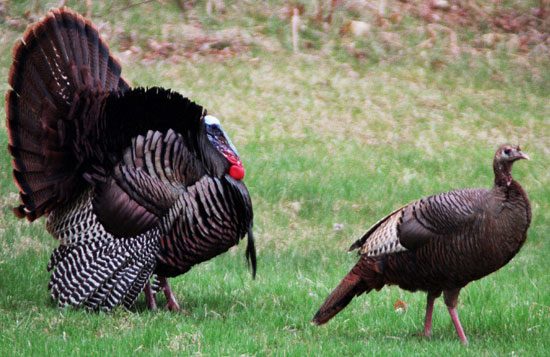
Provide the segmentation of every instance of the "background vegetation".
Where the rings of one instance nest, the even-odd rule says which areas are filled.
[[[46,233],[43,222],[29,223],[15,219],[10,210],[18,201],[7,150],[0,153],[0,355],[159,355],[182,354],[215,355],[411,355],[546,355],[550,348],[550,280],[548,275],[550,216],[550,93],[548,5],[546,1],[275,1],[167,1],[67,2],[69,6],[90,16],[123,64],[123,76],[135,86],[165,86],[189,96],[220,118],[242,156],[247,172],[246,182],[254,200],[259,257],[258,279],[251,281],[245,265],[243,245],[171,281],[185,313],[147,312],[142,296],[133,311],[118,310],[110,314],[58,309],[49,300],[45,265],[56,242]],[[392,287],[360,297],[325,327],[314,327],[308,322],[319,305],[358,258],[346,248],[372,224],[395,208],[421,196],[462,187],[489,187],[492,183],[491,161],[495,148],[503,142],[520,143],[533,160],[517,164],[513,173],[532,197],[533,219],[528,241],[516,258],[502,270],[463,289],[459,307],[462,322],[471,343],[467,349],[460,345],[442,301],[437,301],[432,340],[420,338],[426,294],[412,294]],[[5,1],[0,2],[0,92],[6,92],[12,45],[28,25],[60,1]],[[4,121],[0,122],[0,148],[8,146]],[[401,300],[406,308],[393,308]],[[292,22],[296,33],[293,47]]]

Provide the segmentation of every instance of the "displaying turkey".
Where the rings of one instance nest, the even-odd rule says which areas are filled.
[[[361,258],[329,296],[313,318],[315,324],[324,324],[345,307],[356,296],[373,289],[380,290],[384,285],[393,284],[410,291],[422,290],[428,292],[424,334],[430,337],[434,301],[442,292],[452,320],[461,341],[467,345],[467,340],[459,320],[456,308],[460,290],[470,282],[481,278],[497,270],[509,262],[520,249],[526,239],[531,219],[530,203],[524,190],[511,176],[512,165],[516,160],[529,158],[517,146],[501,145],[496,152],[493,163],[495,177],[493,189],[473,189],[457,190],[424,198],[409,204],[393,212],[370,228],[363,236],[351,246],[350,250],[359,249]]]
[[[130,307],[144,287],[148,306],[155,308],[155,290],[150,283],[155,273],[167,299],[167,308],[175,310],[179,308],[166,279],[186,272],[193,266],[223,253],[248,234],[247,258],[255,276],[256,258],[252,232],[253,211],[248,191],[243,182],[244,170],[239,155],[216,118],[209,116],[203,108],[177,93],[161,88],[131,88],[120,75],[121,69],[92,23],[69,9],[64,8],[50,11],[44,19],[30,27],[14,48],[6,103],[9,150],[13,158],[14,180],[20,191],[21,205],[14,209],[16,215],[32,221],[47,215],[47,229],[61,243],[53,253],[48,268],[52,272],[49,286],[52,298],[60,304],[107,310],[120,305]]]

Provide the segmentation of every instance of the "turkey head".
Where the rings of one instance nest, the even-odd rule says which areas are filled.
[[[222,154],[230,164],[228,173],[233,178],[237,180],[242,180],[245,175],[245,171],[236,148],[229,137],[224,131],[218,118],[207,114],[204,118],[207,136],[210,142],[218,152]]]

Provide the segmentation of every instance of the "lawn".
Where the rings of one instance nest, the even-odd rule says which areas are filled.
[[[225,12],[216,17],[205,13],[203,1],[182,16],[174,3],[163,0],[117,10],[94,2],[94,21],[99,23],[123,64],[123,75],[133,86],[164,86],[185,94],[219,117],[238,149],[248,174],[245,179],[253,200],[259,264],[257,280],[252,280],[244,259],[244,244],[170,281],[184,312],[147,311],[141,295],[134,309],[100,313],[58,308],[48,299],[46,262],[56,243],[46,232],[43,220],[30,224],[15,218],[9,209],[18,203],[7,149],[0,152],[0,356],[53,355],[412,355],[547,355],[550,350],[550,247],[546,240],[550,231],[550,65],[529,55],[504,53],[498,49],[475,55],[467,52],[452,58],[437,46],[404,54],[384,47],[372,59],[354,56],[336,39],[338,30],[302,29],[303,43],[310,44],[295,55],[291,50],[289,24],[271,12],[283,6],[270,0],[262,11],[250,2],[227,1]],[[470,346],[461,346],[442,300],[436,302],[432,339],[421,338],[426,294],[410,293],[391,287],[356,298],[349,307],[324,326],[315,328],[309,321],[326,296],[358,259],[345,251],[350,244],[381,217],[404,204],[422,196],[458,188],[492,186],[492,160],[495,147],[504,142],[519,143],[532,159],[515,164],[514,175],[531,197],[533,219],[525,247],[505,268],[466,287],[460,295],[459,312]],[[228,44],[229,50],[194,52],[194,48],[169,48],[163,41],[176,41],[185,23],[202,22],[212,36],[236,28],[241,42]],[[12,46],[25,27],[0,19],[0,91],[5,93]],[[36,2],[8,2],[13,19],[26,22],[22,14]],[[8,147],[4,120],[0,122],[0,148]],[[422,41],[421,35],[403,30],[409,42]],[[399,26],[411,29],[417,19],[406,19]],[[406,310],[394,310],[395,301],[406,302]],[[57,4],[56,0],[36,9],[37,13]],[[365,43],[364,49],[376,50],[376,43]],[[68,2],[83,11],[85,5]],[[147,9],[155,15],[142,16]]]

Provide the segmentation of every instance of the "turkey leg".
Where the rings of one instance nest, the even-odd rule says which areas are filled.
[[[435,300],[441,295],[441,291],[437,291],[439,292],[428,292],[427,298],[427,302],[425,318],[424,331],[424,336],[429,337],[431,337],[432,327],[432,320],[434,304]]]
[[[468,345],[468,341],[460,322],[456,308],[458,300],[458,296],[461,289],[457,289],[455,290],[450,290],[444,291],[444,299],[453,323],[459,337],[463,345]]]
[[[180,309],[179,305],[170,287],[166,278],[167,277],[159,277],[159,280],[160,286],[163,290],[166,297],[168,310],[173,311],[179,311]]]
[[[146,300],[147,306],[149,310],[155,310],[157,309],[156,298],[155,294],[156,295],[151,286],[150,282],[148,282],[145,287],[144,291]]]

